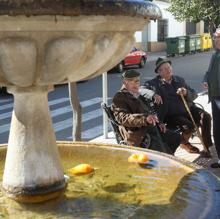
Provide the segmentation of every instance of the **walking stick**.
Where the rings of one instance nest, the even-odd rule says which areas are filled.
[[[203,145],[204,152],[204,156],[208,157],[212,156],[210,154],[209,148],[205,145],[203,140],[199,129],[197,125],[196,124],[191,112],[187,103],[182,93],[180,93],[181,98],[187,111],[196,130],[198,136],[200,140],[202,145]]]

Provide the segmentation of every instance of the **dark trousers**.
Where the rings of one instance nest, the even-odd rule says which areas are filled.
[[[190,110],[197,126],[201,128],[201,134],[204,144],[208,147],[212,146],[211,131],[211,115],[209,113],[202,109],[194,105],[190,108]]]
[[[174,153],[179,145],[180,143],[180,138],[181,138],[179,133],[169,130],[168,130],[164,133],[160,131],[160,129],[156,126],[149,128],[147,132],[150,136],[151,140],[149,149],[150,149],[166,153],[170,154],[174,154]]]
[[[201,108],[198,107],[194,105],[190,107],[190,110],[194,120],[197,126],[201,128],[201,133],[204,144],[208,147],[210,147],[212,145],[211,134],[211,115]],[[174,116],[166,118],[166,122],[170,128],[178,128],[185,134],[186,138],[190,138],[191,134],[194,132],[195,128],[191,119],[189,116],[190,115],[180,115],[178,116]],[[183,139],[183,141],[187,141],[181,143],[185,143],[189,140],[187,139]]]
[[[220,101],[220,97],[216,98],[215,98],[211,101],[212,107],[213,124],[213,135],[215,146],[219,160],[220,158],[220,107],[216,104],[215,100],[216,100]]]

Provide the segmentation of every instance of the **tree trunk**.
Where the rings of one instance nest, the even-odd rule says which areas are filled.
[[[81,136],[82,118],[82,108],[79,101],[77,94],[76,82],[73,82],[68,84],[69,89],[69,93],[70,101],[73,111],[73,122],[72,135],[73,141],[79,141],[81,140]]]
[[[215,21],[210,20],[209,23],[209,30],[212,37],[213,35],[214,31],[215,33],[216,26],[214,22]]]

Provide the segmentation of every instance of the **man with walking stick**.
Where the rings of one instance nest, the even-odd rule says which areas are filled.
[[[203,82],[204,88],[208,89],[209,99],[209,101],[211,101],[212,108],[213,124],[213,135],[215,146],[217,153],[218,157],[218,161],[215,163],[211,164],[212,169],[213,168],[220,168],[220,136],[219,132],[220,128],[220,28],[217,28],[217,29],[213,36],[214,44],[216,50],[211,59],[210,62],[208,70],[205,75]]]
[[[168,128],[178,128],[181,133],[181,143],[180,147],[184,149],[190,153],[200,153],[199,149],[191,144],[189,140],[192,135],[194,131],[198,131],[197,133],[204,147],[204,151],[207,156],[209,153],[209,148],[212,144],[211,135],[211,116],[205,111],[201,108],[197,107],[193,102],[197,95],[194,89],[187,85],[183,78],[173,74],[171,63],[169,59],[157,58],[155,72],[157,75],[154,79],[145,82],[144,86],[149,89],[153,90],[161,97],[161,101],[159,103],[157,102],[156,106],[158,114],[160,120],[167,124]],[[199,132],[198,127],[201,127],[201,136]]]

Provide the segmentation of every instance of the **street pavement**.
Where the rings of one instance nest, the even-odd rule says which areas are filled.
[[[160,51],[162,52],[149,52],[148,55],[148,59],[147,60],[148,62],[155,61],[159,58],[157,57],[166,58],[166,52],[164,51]]]
[[[48,102],[51,114],[51,117],[53,121],[53,125],[56,135],[57,139],[64,140],[62,131],[68,131],[65,134],[65,140],[72,140],[72,134],[71,132],[72,128],[72,109],[70,105],[69,98],[59,97],[60,98],[50,100]],[[12,96],[7,96],[7,97],[0,99],[0,143],[6,143],[9,134],[11,118],[13,106],[13,100]],[[83,113],[82,118],[82,122],[85,123],[90,121],[98,117],[102,117],[102,110],[99,106],[98,109],[95,109],[88,112]],[[87,129],[82,132],[82,138],[87,139],[92,139],[98,133],[102,133],[102,129],[103,129],[102,125],[98,125],[98,126]],[[81,101],[81,106],[85,109],[96,105],[100,105],[103,98],[97,97],[92,99],[88,100]],[[66,115],[65,119],[61,116]]]

